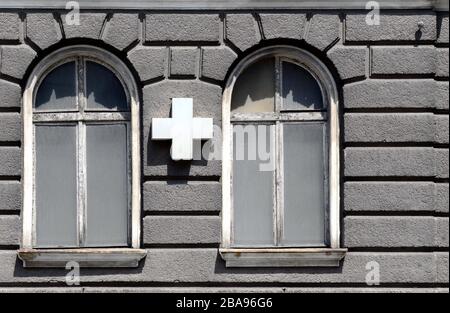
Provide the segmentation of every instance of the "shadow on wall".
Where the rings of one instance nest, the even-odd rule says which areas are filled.
[[[38,281],[25,281],[27,282],[40,283],[38,282],[46,283],[50,282],[59,283],[64,283],[66,275],[71,271],[71,269],[67,270],[63,268],[24,268],[21,260],[17,256],[16,258],[13,276],[19,278],[49,278],[48,280]],[[117,276],[126,275],[128,279],[123,280],[128,280],[134,275],[142,275],[146,262],[146,258],[144,258],[137,268],[80,268],[81,282],[83,282],[82,276]]]
[[[152,257],[151,252],[145,259],[141,261],[138,268],[81,268],[80,273],[81,287],[88,279],[89,283],[96,282],[99,284],[106,281],[109,283],[130,283],[130,286],[140,282],[155,283],[161,284],[164,280],[166,285],[170,285],[176,283],[178,287],[182,281],[186,284],[200,282],[195,278],[202,279],[207,279],[202,282],[206,285],[210,285],[215,282],[220,285],[220,277],[223,275],[240,275],[247,276],[242,278],[242,283],[260,282],[257,277],[253,277],[249,278],[247,275],[262,275],[293,274],[309,274],[313,275],[328,274],[342,274],[342,266],[335,268],[322,267],[305,268],[225,268],[225,262],[218,253],[214,258],[204,259],[213,261],[205,267],[205,262],[195,262],[195,260],[181,260],[167,259],[167,262],[163,264],[155,264],[155,259],[160,261],[162,259]],[[72,270],[49,268],[23,268],[22,263],[17,257],[14,270],[14,277],[19,278],[37,278],[26,282],[39,283],[47,283],[51,282],[61,286],[66,286],[66,276]],[[233,284],[240,284],[235,276]],[[171,269],[170,265],[177,266]]]

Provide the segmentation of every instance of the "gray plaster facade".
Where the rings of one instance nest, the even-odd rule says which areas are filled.
[[[448,292],[449,280],[449,23],[448,13],[429,10],[382,10],[380,26],[368,26],[365,21],[366,12],[357,10],[257,11],[185,11],[105,10],[82,10],[80,26],[66,25],[63,10],[0,9],[0,291],[215,291],[220,292],[241,291],[312,292],[360,291],[406,292],[411,291]],[[170,158],[170,143],[154,142],[150,139],[151,118],[170,116],[171,97],[190,97],[194,99],[194,116],[212,117],[216,126],[221,124],[222,93],[228,74],[243,57],[258,48],[281,43],[303,48],[318,56],[334,74],[341,97],[341,246],[349,249],[339,268],[227,268],[218,251],[221,238],[221,161],[174,162]],[[25,269],[17,256],[21,238],[22,175],[22,92],[28,76],[39,60],[58,48],[76,44],[86,44],[101,47],[115,54],[128,65],[135,77],[141,93],[142,221],[142,247],[148,254],[137,269],[81,269],[81,287],[66,287],[64,269]],[[372,287],[366,284],[366,264],[372,261],[379,262],[381,285]],[[418,22],[425,26],[418,32]]]

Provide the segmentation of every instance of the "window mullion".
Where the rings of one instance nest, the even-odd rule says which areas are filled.
[[[87,190],[86,185],[87,184],[86,177],[86,124],[80,120],[78,123],[78,145],[77,149],[78,157],[78,207],[78,238],[80,247],[84,247],[86,239],[86,193]]]
[[[78,151],[80,158],[78,171],[79,181],[79,192],[78,196],[79,202],[78,210],[79,240],[80,247],[84,247],[86,242],[86,205],[87,201],[86,172],[86,124],[84,120],[84,116],[86,107],[86,76],[85,57],[78,57],[78,100],[80,119],[78,123],[79,127],[80,137],[79,135]]]
[[[82,56],[77,59],[77,78],[78,100],[78,108],[80,113],[83,115],[86,107],[86,75],[85,60]]]
[[[282,73],[281,58],[277,56],[276,58],[275,56],[275,112],[278,113],[280,112],[282,103],[282,94],[281,90],[282,86],[281,87],[282,77]]]
[[[274,208],[274,224],[275,246],[279,246],[282,238],[283,232],[283,172],[282,163],[283,157],[282,146],[283,142],[282,125],[280,121],[279,113],[281,109],[282,101],[281,87],[282,77],[282,73],[281,58],[277,56],[275,59],[275,111],[278,117],[275,123],[275,171],[274,176],[276,192],[275,191]]]

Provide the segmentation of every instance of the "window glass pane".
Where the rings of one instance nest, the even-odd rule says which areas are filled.
[[[293,63],[287,62],[282,62],[282,110],[319,110],[323,109],[323,100],[320,87],[316,79],[305,69]]]
[[[44,78],[39,87],[36,95],[35,104],[35,109],[39,111],[53,111],[76,110],[76,81],[75,62],[70,62],[59,66],[53,70]]]
[[[76,155],[76,126],[53,126],[35,125],[35,144],[36,162],[35,166],[36,218],[36,242],[38,247],[73,247],[77,245],[77,193],[76,172],[77,168]]]
[[[273,222],[273,207],[274,175],[273,166],[270,166],[270,159],[274,163],[274,126],[264,125],[249,125],[245,126],[241,125],[234,125],[234,134],[233,184],[232,186],[233,192],[234,220],[234,245],[274,245]]]
[[[287,124],[283,125],[284,158],[284,233],[281,243],[285,245],[312,246],[323,246],[325,242],[324,232],[325,234],[325,213],[324,204],[325,194],[324,181],[325,177],[324,154],[324,123],[298,123],[296,124]]]
[[[112,125],[86,125],[87,159],[87,211],[86,246],[126,246],[128,235],[128,176],[127,169],[128,165],[127,148],[127,129],[125,124],[116,124]]]
[[[274,111],[275,79],[275,73],[274,58],[268,58],[257,62],[245,70],[238,78],[234,87],[231,105],[231,109],[233,113],[272,112]]]
[[[124,89],[121,83],[114,73],[102,65],[92,62],[86,61],[86,68],[87,108],[93,110],[114,110],[123,111],[127,110],[127,101]]]

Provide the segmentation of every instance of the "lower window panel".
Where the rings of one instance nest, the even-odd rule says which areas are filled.
[[[35,125],[35,214],[36,246],[41,247],[74,247],[78,245],[77,230],[77,148],[77,126],[73,125],[60,125],[56,126],[40,125]]]

